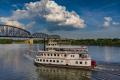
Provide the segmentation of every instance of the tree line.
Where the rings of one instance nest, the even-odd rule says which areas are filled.
[[[82,45],[95,46],[120,46],[120,39],[114,38],[116,39],[67,39],[61,40],[62,44],[68,44],[71,45],[69,44],[74,45]],[[19,43],[24,43],[24,40],[19,40],[5,39],[0,39],[0,44],[6,44]],[[34,40],[34,44],[40,44],[44,42],[43,40]],[[47,40],[46,42],[48,42]]]
[[[74,45],[90,45],[103,46],[120,46],[120,39],[83,39],[79,40],[71,40],[71,44]]]

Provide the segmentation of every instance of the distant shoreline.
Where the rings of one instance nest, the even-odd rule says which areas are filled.
[[[73,45],[81,45],[94,46],[116,46],[120,47],[120,39],[82,39],[80,40],[72,40],[71,43]]]
[[[72,45],[80,45],[93,46],[116,46],[120,47],[120,39],[75,39],[77,40],[73,39],[65,39],[60,41],[63,41],[61,42],[65,41],[67,42],[62,44],[69,45],[67,44]],[[0,39],[0,44],[12,44],[13,43],[22,44],[26,41],[24,40],[19,40],[5,39]],[[43,40],[34,40],[34,44],[38,44],[43,43]]]

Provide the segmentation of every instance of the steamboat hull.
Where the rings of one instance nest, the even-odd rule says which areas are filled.
[[[48,67],[52,67],[65,68],[78,69],[91,70],[93,70],[93,67],[89,66],[79,66],[67,65],[55,64],[46,64],[34,62],[34,65],[37,67],[43,66]]]

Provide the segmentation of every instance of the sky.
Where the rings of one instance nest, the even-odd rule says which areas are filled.
[[[120,5],[120,0],[0,0],[0,24],[12,25],[18,27],[25,29],[31,32],[31,33],[40,32],[46,33],[49,34],[56,34],[62,36],[60,37],[69,38],[81,39],[96,38],[120,38]]]

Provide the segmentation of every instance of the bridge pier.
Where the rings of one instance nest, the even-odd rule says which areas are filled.
[[[24,42],[27,44],[28,44],[32,45],[33,43],[33,39],[29,39]]]

